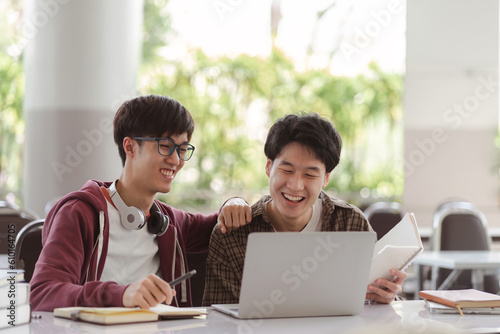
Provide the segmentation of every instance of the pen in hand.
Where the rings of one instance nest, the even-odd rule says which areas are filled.
[[[196,270],[192,270],[187,273],[175,279],[168,283],[172,289],[175,285],[176,285],[189,278],[196,274]]]

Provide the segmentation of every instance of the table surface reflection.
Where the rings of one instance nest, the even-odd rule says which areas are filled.
[[[41,319],[33,319],[30,324],[17,326],[14,331],[10,328],[8,333],[28,333],[35,334],[58,333],[163,333],[167,334],[224,333],[240,333],[244,334],[263,333],[343,333],[455,333],[495,333],[500,327],[500,317],[493,315],[466,315],[462,317],[458,314],[438,315],[430,315],[425,311],[423,301],[401,301],[395,302],[390,305],[365,305],[362,314],[354,316],[318,317],[242,320],[236,319],[209,308],[208,315],[199,318],[178,320],[169,320],[157,322],[121,325],[102,326],[54,317],[51,312],[34,312],[41,315]]]

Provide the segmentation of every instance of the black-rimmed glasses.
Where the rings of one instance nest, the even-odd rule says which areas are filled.
[[[157,149],[159,154],[163,156],[170,156],[175,151],[177,151],[178,156],[181,160],[185,161],[189,160],[192,156],[195,149],[193,145],[187,143],[177,144],[170,138],[162,138],[140,137],[132,137],[132,139],[144,141],[157,141]]]

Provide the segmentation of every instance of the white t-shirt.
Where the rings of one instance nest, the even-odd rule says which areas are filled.
[[[301,232],[316,232],[321,231],[321,226],[320,222],[323,204],[322,206],[322,201],[319,197],[313,206],[313,213],[310,220],[306,226],[305,226]]]
[[[149,233],[146,225],[141,230],[127,230],[121,223],[118,211],[111,203],[107,202],[109,221],[109,235],[108,250],[106,259],[100,281],[113,281],[121,285],[125,285],[133,283],[143,278],[152,273],[158,275],[160,272],[160,262],[158,250],[158,244],[156,239],[156,235]]]
[[[312,207],[313,211],[312,215],[309,221],[306,225],[300,232],[316,232],[321,231],[321,226],[320,222],[323,205],[322,201],[319,197]],[[275,230],[273,226],[273,228],[276,233],[276,228]]]

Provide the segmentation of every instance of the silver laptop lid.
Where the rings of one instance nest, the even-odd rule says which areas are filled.
[[[264,233],[257,232],[249,235],[244,266],[238,316],[242,318],[262,318],[341,315],[352,315],[362,313],[376,236],[374,232],[328,232],[298,233],[294,232]]]

